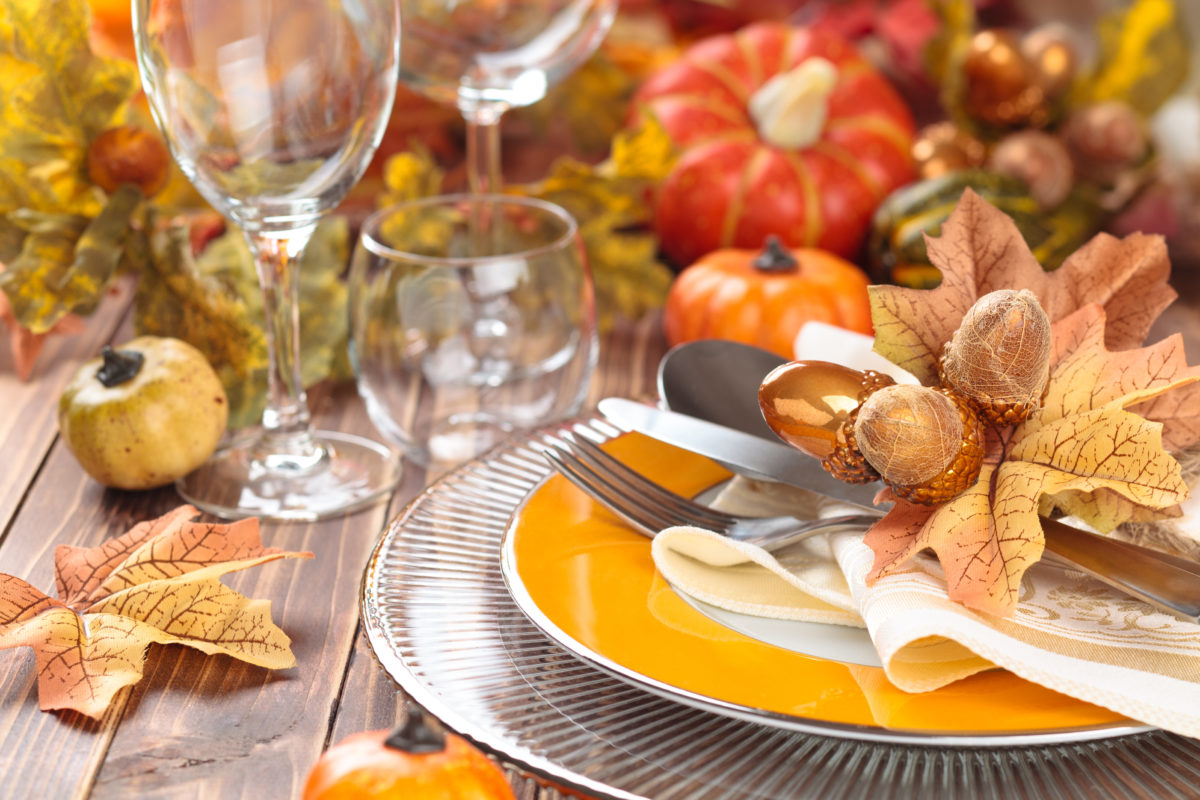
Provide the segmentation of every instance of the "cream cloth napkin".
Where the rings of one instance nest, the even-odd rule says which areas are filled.
[[[944,577],[935,558],[917,557],[905,571],[865,585],[874,556],[858,532],[831,533],[806,540],[775,554],[695,528],[683,527],[664,530],[653,540],[652,553],[657,568],[673,587],[714,606],[752,615],[866,627],[890,681],[906,692],[930,691],[983,670],[1002,667],[1032,682],[1182,735],[1200,738],[1200,625],[1184,621],[1118,592],[1082,574],[1040,562],[1026,573],[1017,610],[1007,619],[976,613],[947,599]],[[849,509],[796,488],[735,478],[712,503],[732,513],[763,515],[789,513],[806,519],[846,513]],[[828,339],[822,336],[826,353],[831,349]]]

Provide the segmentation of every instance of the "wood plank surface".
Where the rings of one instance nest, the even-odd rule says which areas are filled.
[[[132,299],[132,284],[120,280],[87,320],[82,334],[48,336],[29,381],[21,381],[15,373],[14,360],[8,344],[7,328],[0,324],[0,451],[4,456],[0,486],[0,534],[6,531],[26,489],[33,480],[57,434],[57,399],[63,388],[83,362],[99,354],[100,348],[110,342]]]
[[[267,545],[315,552],[315,560],[276,562],[226,577],[225,583],[249,596],[271,600],[274,620],[292,637],[298,667],[273,673],[224,656],[209,656],[181,646],[150,645],[143,681],[120,693],[102,720],[93,721],[74,713],[43,712],[38,709],[34,660],[28,649],[0,653],[0,784],[5,798],[297,798],[308,770],[327,746],[356,731],[393,726],[403,703],[394,683],[379,667],[359,630],[359,584],[366,560],[387,520],[419,494],[433,476],[408,463],[391,501],[340,519],[310,524],[263,523],[263,540]],[[3,383],[6,442],[21,454],[5,471],[0,567],[53,594],[53,550],[59,544],[93,546],[181,503],[173,488],[142,492],[109,491],[89,478],[57,437],[52,404],[70,374],[103,343],[129,338],[128,293],[111,297],[81,336],[51,343],[44,373],[32,384]],[[654,370],[662,350],[657,316],[623,326],[604,339],[587,406],[610,394],[646,396],[654,392]],[[340,385],[309,396],[317,425],[377,437],[352,385]],[[554,800],[559,794],[514,771],[513,786],[521,800]]]
[[[34,662],[29,650],[0,651],[0,798],[248,798],[270,800],[298,797],[306,774],[325,748],[356,732],[390,727],[399,719],[404,698],[375,659],[359,625],[360,579],[369,554],[385,525],[437,478],[409,462],[390,501],[347,517],[313,524],[262,524],[267,545],[315,552],[315,560],[277,562],[226,577],[226,583],[246,595],[271,600],[274,620],[292,637],[298,667],[273,673],[224,656],[208,656],[181,646],[150,646],[144,680],[121,693],[104,718],[95,721],[73,714],[38,710]],[[21,576],[52,593],[52,556],[57,544],[95,545],[181,503],[173,488],[137,493],[106,490],[86,476],[57,436],[53,410],[60,389],[79,364],[110,340],[121,341],[129,335],[128,292],[109,297],[80,336],[51,341],[34,382],[19,384],[0,362],[0,435],[7,454],[0,493],[0,570]],[[620,325],[602,339],[598,368],[584,410],[604,396],[654,397],[656,366],[665,349],[658,314]],[[351,384],[321,388],[309,397],[318,426],[379,438]],[[1192,360],[1200,359],[1200,280],[1181,281],[1184,302],[1169,310],[1150,338],[1182,331]],[[563,800],[563,794],[511,769],[509,776],[519,800]]]

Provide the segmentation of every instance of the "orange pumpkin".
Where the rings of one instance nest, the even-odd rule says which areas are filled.
[[[875,208],[893,190],[911,181],[914,175],[911,153],[915,122],[901,97],[850,43],[830,33],[776,22],[763,22],[695,43],[675,62],[647,79],[632,100],[635,117],[648,114],[659,120],[681,151],[680,156],[657,190],[654,225],[665,254],[677,266],[687,265],[703,254],[719,248],[758,246],[770,233],[792,246],[815,247],[853,258],[863,241]]]
[[[514,800],[514,796],[502,770],[459,736],[439,732],[426,725],[420,714],[414,714],[396,731],[372,731],[351,735],[327,751],[309,773],[301,800]]]
[[[802,325],[809,321],[821,321],[866,334],[872,334],[870,307],[867,293],[868,279],[862,270],[830,252],[813,249],[787,250],[772,236],[763,250],[723,249],[711,252],[680,273],[671,286],[664,311],[664,329],[670,345],[703,338],[729,339],[763,347],[789,359],[794,356],[793,344]]]

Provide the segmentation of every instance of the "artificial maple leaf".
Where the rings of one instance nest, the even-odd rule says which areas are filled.
[[[104,195],[87,179],[86,154],[93,139],[105,129],[118,123],[138,84],[136,66],[128,61],[96,56],[89,43],[90,12],[87,0],[6,0],[0,8],[0,214],[19,209],[95,216],[104,204]]]
[[[876,351],[930,385],[937,382],[937,360],[968,309],[980,296],[1001,288],[1026,288],[1032,290],[1053,323],[1085,304],[1095,302],[1104,305],[1108,321],[1105,342],[1113,350],[1140,346],[1154,320],[1177,296],[1167,283],[1171,266],[1161,237],[1136,234],[1120,239],[1101,233],[1065,260],[1059,269],[1046,273],[1034,257],[1011,219],[968,188],[944,225],[940,238],[925,237],[930,260],[942,273],[942,284],[930,290],[884,285],[869,287]]]
[[[53,335],[75,335],[82,332],[85,327],[83,319],[76,314],[69,314],[59,319],[48,331],[36,333],[22,325],[17,318],[5,293],[0,288],[0,324],[8,331],[10,351],[12,355],[16,374],[21,380],[26,381],[32,376],[34,365],[47,339]],[[0,274],[4,271],[5,265],[0,262]]]
[[[870,580],[895,572],[915,553],[930,547],[943,565],[951,598],[989,613],[1006,614],[1015,606],[1021,576],[1043,553],[1040,515],[1059,507],[1104,531],[1152,511],[1169,510],[1188,496],[1178,463],[1164,448],[1162,416],[1196,420],[1173,440],[1190,444],[1200,427],[1200,411],[1182,412],[1177,397],[1196,389],[1200,368],[1188,366],[1179,334],[1143,349],[1138,347],[1157,315],[1175,295],[1165,282],[1170,268],[1161,239],[1137,235],[1120,240],[1100,235],[1070,257],[1058,273],[1044,273],[1008,218],[968,190],[938,239],[928,238],[929,252],[943,273],[943,283],[934,290],[871,287],[877,350],[930,384],[937,381],[937,358],[969,307],[982,295],[1001,288],[1030,288],[1053,321],[1049,380],[1041,407],[1019,426],[988,430],[983,468],[977,483],[942,506],[928,508],[900,502],[866,537],[876,556]]]
[[[546,200],[567,209],[578,222],[596,288],[599,327],[607,331],[619,315],[637,320],[645,311],[663,306],[672,273],[657,258],[657,239],[642,229],[652,220],[651,190],[669,171],[676,157],[674,146],[659,122],[649,118],[633,130],[620,132],[614,137],[609,158],[594,166],[567,157],[556,161],[549,175],[542,182],[517,189],[520,193]]]
[[[180,643],[210,654],[223,653],[259,666],[281,670],[295,665],[288,637],[271,621],[269,602],[247,598],[219,582],[220,575],[284,558],[312,558],[312,553],[263,548],[254,517],[229,524],[194,523],[197,509],[184,505],[155,520],[140,523],[125,534],[93,548],[59,546],[55,553],[57,600],[17,577],[0,573],[0,649],[25,646],[34,648],[38,671],[39,704],[43,710],[72,709],[95,718],[102,715],[116,692],[142,678],[146,647],[151,643]]]
[[[1021,575],[1041,557],[1043,544],[1040,522],[1042,497],[1104,530],[1131,519],[1139,508],[1168,508],[1188,497],[1178,464],[1161,446],[1161,426],[1124,408],[1200,379],[1200,371],[1185,364],[1179,336],[1145,349],[1111,352],[1104,349],[1104,311],[1093,303],[1055,324],[1050,381],[1042,407],[1018,427],[989,431],[984,465],[977,483],[943,505],[932,508],[898,502],[888,516],[868,533],[866,541],[876,554],[870,580],[892,573],[920,549],[931,548],[942,562],[951,599],[993,614],[1007,614],[1016,604]]]

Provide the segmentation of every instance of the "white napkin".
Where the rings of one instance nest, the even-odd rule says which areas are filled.
[[[1027,571],[1015,615],[1001,619],[977,613],[949,600],[940,567],[934,558],[914,558],[907,570],[865,585],[874,556],[859,533],[840,532],[811,538],[774,555],[696,528],[671,528],[656,536],[651,550],[657,567],[671,585],[712,605],[751,615],[866,627],[891,682],[907,692],[928,691],[989,668],[1002,667],[1030,681],[1179,734],[1200,738],[1200,626],[1163,613],[1082,574],[1041,563]],[[731,482],[713,504],[734,513],[765,515],[788,513],[807,518],[847,513],[847,508],[795,488],[738,478]],[[833,355],[842,344],[861,348],[857,335],[834,329],[818,336],[823,356],[797,355],[853,363]]]

